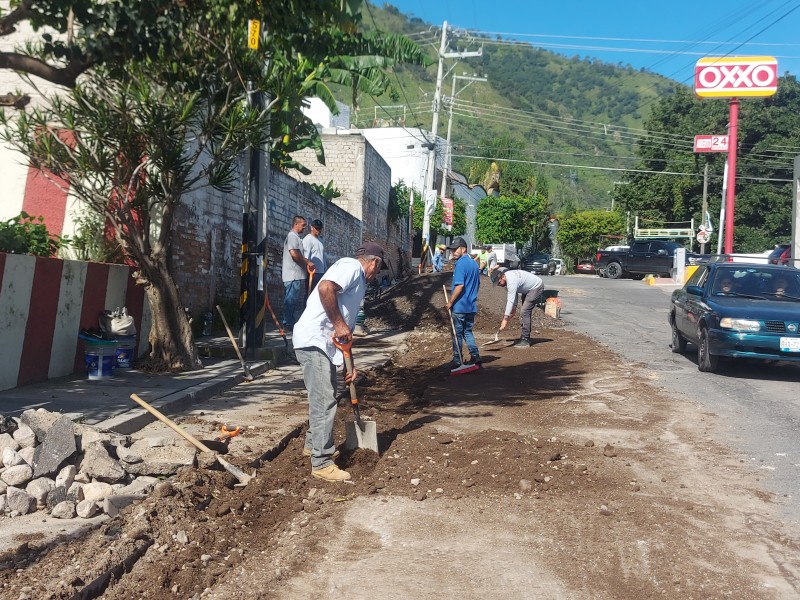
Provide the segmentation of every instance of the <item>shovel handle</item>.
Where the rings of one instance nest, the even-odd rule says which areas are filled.
[[[143,400],[135,393],[130,396],[131,399],[153,415],[159,420],[168,426],[183,437],[201,451],[209,453],[214,453],[211,449],[179,426],[155,408]]]

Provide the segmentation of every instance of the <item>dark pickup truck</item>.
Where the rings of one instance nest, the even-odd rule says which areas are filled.
[[[642,240],[633,242],[628,250],[612,251],[598,251],[596,258],[596,269],[607,278],[615,279],[625,276],[641,278],[648,274],[669,276],[673,267],[673,259],[676,249],[684,247],[681,243],[656,240]],[[705,256],[686,252],[686,264],[698,264]]]

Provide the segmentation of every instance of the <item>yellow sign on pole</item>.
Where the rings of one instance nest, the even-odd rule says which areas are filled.
[[[257,50],[259,45],[260,29],[260,21],[255,19],[248,20],[248,47],[251,49]]]

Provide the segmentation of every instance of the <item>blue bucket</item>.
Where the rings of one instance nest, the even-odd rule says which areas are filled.
[[[117,336],[115,356],[116,367],[120,369],[130,369],[132,368],[135,355],[136,339],[135,335],[129,336]]]
[[[89,380],[105,379],[113,377],[113,371],[115,363],[116,346],[116,342],[85,342],[85,363]]]

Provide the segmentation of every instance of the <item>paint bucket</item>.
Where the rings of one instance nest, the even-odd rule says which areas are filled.
[[[115,367],[121,369],[130,369],[132,368],[135,355],[136,339],[135,335],[124,336],[116,335]]]
[[[92,380],[105,379],[113,377],[113,371],[116,358],[116,351],[117,341],[109,341],[99,340],[97,341],[85,341],[85,362],[87,371],[88,379]]]

